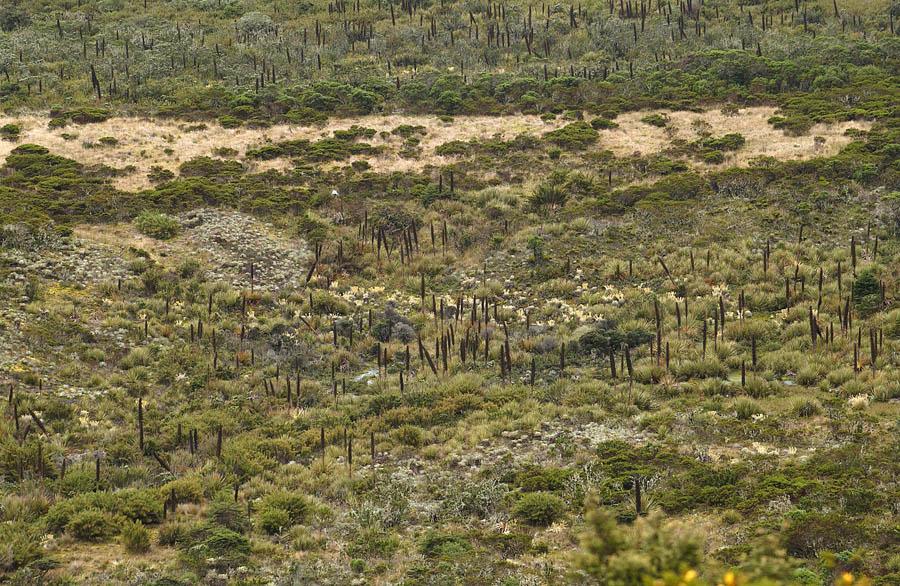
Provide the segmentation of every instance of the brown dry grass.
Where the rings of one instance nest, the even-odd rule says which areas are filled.
[[[228,147],[237,150],[241,159],[249,148],[265,143],[296,139],[316,139],[355,125],[373,128],[378,134],[369,141],[386,152],[367,159],[373,169],[383,172],[417,170],[427,165],[442,166],[453,160],[433,154],[436,146],[450,141],[488,138],[496,135],[507,140],[519,134],[541,134],[564,125],[562,120],[546,122],[533,115],[503,117],[481,116],[462,116],[445,123],[435,116],[377,115],[335,120],[316,127],[277,125],[267,129],[225,129],[213,123],[203,130],[187,131],[189,124],[180,121],[139,118],[113,118],[100,124],[74,125],[61,129],[47,129],[49,118],[44,114],[33,114],[14,118],[0,117],[0,125],[14,121],[24,127],[20,143],[35,143],[87,164],[103,164],[118,168],[134,165],[135,172],[115,180],[117,187],[131,192],[151,186],[146,176],[152,165],[176,171],[180,163],[197,156],[214,156],[215,148]],[[667,112],[679,137],[691,140],[696,138],[690,124],[700,118],[710,124],[715,136],[737,131],[746,137],[748,143],[737,153],[730,155],[726,164],[741,165],[759,154],[790,159],[832,154],[850,140],[842,134],[848,127],[868,129],[868,123],[856,122],[815,127],[807,136],[789,137],[769,126],[767,120],[776,110],[770,107],[745,108],[738,116],[728,117],[716,109],[703,113]],[[632,112],[617,117],[618,129],[603,130],[597,148],[608,149],[618,156],[658,152],[666,149],[671,141],[665,130],[639,121],[648,112]],[[415,160],[397,156],[403,139],[395,136],[381,137],[380,132],[388,132],[403,124],[424,126],[427,131],[420,144],[422,155]],[[290,160],[246,162],[251,171],[291,168]],[[16,145],[0,140],[0,163]],[[108,136],[116,138],[120,142],[112,146],[98,145],[98,139]],[[825,137],[825,146],[816,146],[814,136]],[[64,139],[63,134],[77,135],[69,140]]]
[[[771,156],[781,160],[801,159],[835,154],[852,139],[843,135],[848,128],[867,130],[871,127],[871,123],[858,121],[830,125],[818,124],[806,135],[797,137],[786,135],[766,122],[777,112],[775,107],[754,107],[742,109],[736,116],[729,116],[716,109],[701,113],[660,111],[670,118],[669,128],[676,130],[676,137],[691,141],[698,137],[692,128],[693,121],[702,120],[708,123],[714,136],[719,136],[729,133],[741,133],[746,139],[746,145],[737,152],[728,155],[725,165],[746,165],[750,159],[759,156]],[[615,118],[620,128],[601,131],[600,144],[618,156],[624,156],[636,153],[646,155],[665,150],[671,141],[666,129],[653,126],[640,121],[648,112],[631,112]],[[824,146],[819,147],[814,143],[817,136],[825,138]]]
[[[189,124],[179,121],[138,118],[114,118],[98,124],[72,125],[62,129],[48,129],[49,117],[34,114],[15,118],[0,117],[0,125],[15,121],[24,128],[19,144],[32,143],[43,145],[55,152],[87,164],[103,164],[118,168],[134,165],[137,169],[134,173],[116,180],[116,187],[131,192],[151,186],[145,175],[153,165],[176,171],[180,163],[198,156],[213,156],[216,148],[227,147],[237,150],[242,157],[247,149],[264,143],[298,139],[315,139],[330,135],[334,131],[357,125],[388,132],[403,124],[424,126],[429,130],[421,142],[424,153],[433,153],[434,147],[447,141],[489,137],[498,133],[506,139],[523,132],[537,133],[558,127],[559,123],[546,123],[536,116],[497,117],[483,116],[460,117],[449,123],[442,122],[435,116],[367,116],[329,121],[326,125],[314,127],[278,125],[265,129],[225,129],[213,123],[203,130],[185,132]],[[371,158],[370,164],[378,170],[411,170],[422,166],[426,161],[407,160],[391,154]],[[251,171],[290,168],[290,161],[250,162]],[[370,142],[375,145],[385,145],[395,151],[403,140],[394,136],[385,140],[377,134]],[[97,144],[99,138],[110,136],[120,141],[117,145],[86,148],[85,143]],[[0,163],[17,144],[0,140]],[[65,140],[63,134],[77,135],[75,139]],[[436,156],[427,161],[437,165]]]
[[[119,223],[121,224],[106,224],[86,226],[77,226],[74,230],[74,236],[83,240],[89,241],[122,251],[129,248],[133,248],[143,250],[149,253],[153,259],[158,260],[174,257],[176,252],[186,252],[182,250],[176,250],[176,246],[170,242],[157,240],[140,234],[132,224]],[[196,256],[196,251],[189,251]]]
[[[48,578],[70,578],[79,583],[86,582],[97,575],[114,574],[124,559],[129,558],[129,574],[137,574],[141,572],[156,572],[172,566],[177,559],[177,552],[171,548],[158,546],[154,544],[148,552],[138,555],[128,554],[120,543],[86,543],[73,540],[64,536],[56,546],[56,549],[63,551],[66,555],[56,556],[62,563],[48,574]],[[155,542],[155,535],[151,538]]]

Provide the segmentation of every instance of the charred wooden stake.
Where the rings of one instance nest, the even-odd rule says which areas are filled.
[[[637,516],[642,516],[643,514],[642,502],[641,485],[641,478],[638,474],[633,477],[634,488],[634,492],[636,512]]]
[[[702,356],[705,360],[706,355],[707,341],[707,334],[708,324],[705,318],[703,322],[702,333]]]
[[[352,442],[353,438],[351,433],[347,439],[347,453],[348,471],[348,475],[352,477]]]
[[[143,454],[145,446],[144,443],[144,431],[143,412],[142,399],[143,398],[139,397],[138,402],[138,425],[139,447],[141,453]]]

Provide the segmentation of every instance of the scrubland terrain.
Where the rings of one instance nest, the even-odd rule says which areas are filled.
[[[898,6],[888,1],[620,2],[573,5],[390,1],[316,3],[251,0],[14,0],[0,12],[0,584],[298,584],[715,586],[883,586],[900,584],[900,155]]]

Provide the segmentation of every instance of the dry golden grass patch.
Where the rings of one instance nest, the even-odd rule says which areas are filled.
[[[156,545],[155,531],[152,537],[153,544],[148,552],[138,555],[128,554],[122,545],[113,540],[107,543],[86,543],[64,538],[55,547],[66,555],[55,556],[63,563],[48,574],[48,578],[65,576],[80,582],[98,574],[113,573],[126,557],[129,562],[129,572],[160,570],[171,566],[177,559],[177,552],[171,548]]]
[[[489,137],[498,134],[507,139],[524,132],[537,134],[558,127],[561,123],[546,123],[537,116],[526,115],[511,117],[473,116],[459,117],[450,122],[443,122],[437,116],[375,115],[336,119],[319,126],[305,127],[282,124],[263,129],[253,128],[224,129],[213,121],[204,129],[187,131],[193,124],[184,121],[141,118],[113,118],[101,123],[82,125],[73,124],[61,129],[48,129],[49,116],[42,114],[32,114],[13,118],[0,116],[0,125],[15,121],[23,127],[19,143],[0,141],[0,163],[17,144],[33,143],[45,146],[55,152],[86,164],[103,164],[118,168],[134,165],[137,171],[115,180],[116,187],[128,191],[137,191],[151,186],[146,176],[153,165],[176,171],[180,163],[198,156],[214,156],[217,148],[226,147],[237,150],[241,158],[248,149],[269,142],[303,139],[315,140],[356,125],[374,129],[377,133],[369,142],[375,146],[384,145],[396,151],[403,139],[392,135],[385,139],[380,136],[380,132],[389,132],[403,124],[424,126],[428,133],[420,139],[423,154],[432,153],[435,147],[447,141]],[[391,153],[373,157],[370,163],[378,171],[395,171],[414,170],[428,163],[439,164],[442,157],[424,157],[420,160],[404,159]],[[252,162],[248,165],[254,170],[290,169],[290,160]],[[118,145],[99,145],[100,137],[112,137],[118,139]],[[75,136],[67,141],[63,135]]]
[[[439,167],[451,163],[454,158],[435,155],[434,148],[447,142],[497,137],[507,141],[520,134],[540,135],[564,125],[567,121],[559,119],[547,123],[534,115],[502,116],[460,116],[446,122],[435,116],[373,115],[331,120],[323,125],[308,127],[280,124],[265,129],[251,128],[224,129],[213,121],[199,129],[190,129],[193,125],[184,121],[129,117],[112,118],[102,123],[70,126],[59,129],[48,129],[49,117],[45,114],[31,114],[14,118],[0,116],[0,125],[10,122],[21,124],[23,131],[19,143],[35,143],[86,164],[102,164],[117,168],[134,167],[134,172],[115,180],[115,186],[127,192],[151,187],[146,173],[155,165],[176,172],[181,163],[198,156],[215,156],[216,149],[226,147],[236,150],[242,159],[248,149],[270,142],[302,139],[315,140],[355,125],[375,129],[376,135],[367,142],[384,148],[382,153],[363,158],[378,172],[417,171],[428,165]],[[652,126],[640,121],[649,112],[631,112],[617,117],[619,128],[601,131],[597,148],[608,149],[618,156],[645,155],[666,150],[671,144],[672,134],[691,141],[697,137],[691,125],[697,120],[705,120],[716,137],[734,131],[745,136],[747,142],[741,150],[728,156],[726,165],[742,165],[760,155],[791,159],[833,154],[851,140],[843,134],[849,128],[867,129],[870,125],[864,122],[818,125],[806,136],[790,137],[766,123],[776,110],[772,107],[744,108],[734,117],[713,109],[703,113],[681,112],[664,112],[670,119],[669,130]],[[395,135],[380,136],[402,125],[424,126],[427,134],[420,137],[421,157],[404,159],[397,154],[404,140]],[[284,170],[292,168],[289,159],[270,161],[244,161],[251,171]],[[0,163],[18,143],[0,140]],[[103,145],[98,140],[103,137],[114,137],[118,144]],[[815,137],[825,138],[824,143],[817,143]]]
[[[625,156],[634,154],[647,155],[662,151],[669,147],[672,139],[671,132],[675,132],[674,137],[692,141],[698,138],[692,126],[698,119],[706,122],[712,135],[717,137],[730,133],[739,133],[745,137],[746,143],[739,151],[727,155],[725,165],[746,165],[753,157],[770,156],[781,160],[802,159],[835,154],[852,139],[844,134],[850,128],[868,130],[872,124],[862,121],[854,121],[829,125],[817,124],[805,136],[789,136],[768,124],[768,119],[775,115],[777,108],[762,106],[742,109],[735,115],[727,115],[717,108],[700,113],[680,111],[656,111],[669,117],[668,129],[652,126],[640,120],[649,113],[645,111],[625,113],[616,118],[617,129],[601,130],[600,145],[618,156]],[[816,136],[826,140],[821,146],[816,144]]]

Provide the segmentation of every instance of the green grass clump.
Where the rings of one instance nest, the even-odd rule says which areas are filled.
[[[120,536],[124,547],[130,553],[144,553],[150,549],[150,533],[140,521],[131,521],[123,524]]]

